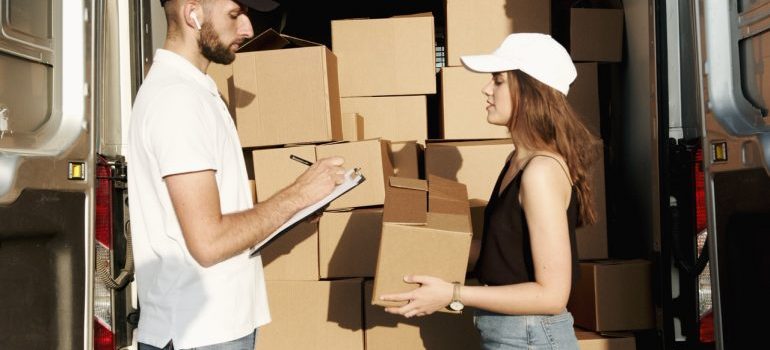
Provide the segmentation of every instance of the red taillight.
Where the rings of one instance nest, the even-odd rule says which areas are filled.
[[[97,318],[94,318],[94,350],[114,350],[114,335],[110,329],[105,325]]]
[[[106,247],[112,249],[112,217],[111,213],[112,201],[111,174],[110,167],[105,161],[100,161],[96,169],[96,194],[95,209],[96,213],[95,222],[95,237],[97,241],[101,243]]]
[[[705,175],[703,169],[703,151],[699,147],[695,154],[695,161],[693,164],[693,171],[695,190],[696,221],[696,233],[706,230],[707,226],[706,198],[705,191]]]
[[[712,310],[709,310],[701,317],[700,322],[700,334],[699,338],[700,342],[706,344],[710,343],[714,343],[714,323],[713,314]]]
[[[95,233],[94,254],[94,268],[95,272],[93,293],[94,341],[94,350],[114,350],[114,335],[112,331],[112,293],[99,277],[100,271],[105,269],[109,275],[111,270],[110,266],[112,243],[112,174],[110,164],[103,158],[99,157],[96,168],[95,218],[94,229]]]

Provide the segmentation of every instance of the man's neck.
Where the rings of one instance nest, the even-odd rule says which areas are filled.
[[[206,74],[210,61],[203,56],[200,52],[200,50],[197,45],[179,40],[167,39],[164,44],[163,49],[173,52],[181,56],[190,62],[194,66],[199,69],[202,73]]]

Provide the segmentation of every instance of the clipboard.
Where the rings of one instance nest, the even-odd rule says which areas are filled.
[[[354,188],[365,181],[365,177],[360,173],[359,169],[355,168],[348,171],[345,175],[345,181],[334,188],[331,193],[319,201],[299,211],[281,226],[256,245],[250,249],[250,257],[254,257],[268,244],[279,237],[310,216],[322,210],[331,202]]]

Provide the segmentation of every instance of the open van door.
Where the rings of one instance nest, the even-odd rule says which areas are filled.
[[[93,214],[94,167],[92,91],[88,80],[91,50],[88,26],[89,3],[82,0],[62,1],[34,0],[0,0],[0,267],[0,309],[4,315],[0,319],[0,349],[83,349],[89,344],[91,335],[92,260]]]
[[[770,1],[746,0],[704,0],[699,12],[703,36],[700,41],[705,55],[701,61],[706,78],[704,90],[703,137],[705,186],[708,221],[709,258],[711,263],[712,295],[716,349],[745,349],[755,347],[766,339],[767,325],[753,321],[757,315],[770,313],[770,301],[767,297],[770,286],[770,160],[770,119],[767,114],[770,103],[770,71],[766,69],[770,56]]]
[[[120,145],[133,90],[131,67],[143,65],[131,52],[137,52],[134,42],[141,42],[142,5],[148,1],[66,0],[0,0],[0,267],[0,349],[118,349],[130,345],[134,319],[132,293],[129,283],[132,279],[127,210],[125,206],[126,170]]]
[[[665,96],[667,101],[659,99],[661,115],[668,117],[667,142],[668,153],[662,163],[669,171],[660,177],[665,196],[661,201],[664,230],[661,269],[670,271],[671,279],[662,278],[660,283],[669,287],[662,299],[662,334],[669,349],[749,349],[765,342],[766,325],[752,320],[770,311],[770,301],[767,297],[770,286],[770,133],[770,69],[770,0],[701,0],[657,2],[660,31],[657,37],[664,62],[660,96]]]

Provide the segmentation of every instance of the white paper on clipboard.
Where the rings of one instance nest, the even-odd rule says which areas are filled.
[[[343,195],[363,182],[366,178],[356,169],[350,169],[345,175],[345,181],[341,184],[337,185],[331,193],[319,201],[299,211],[285,223],[273,232],[258,244],[251,248],[250,257],[257,255],[263,247],[307,218],[328,205],[332,201]]]

